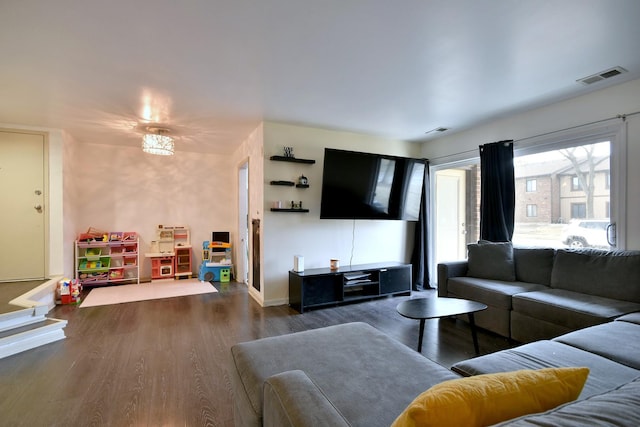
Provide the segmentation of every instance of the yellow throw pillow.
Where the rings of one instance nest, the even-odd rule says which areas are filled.
[[[580,394],[590,370],[584,367],[550,368],[480,375],[442,382],[421,393],[395,420],[391,427],[480,426],[487,426],[528,414],[542,412],[553,408],[561,404],[575,400]]]

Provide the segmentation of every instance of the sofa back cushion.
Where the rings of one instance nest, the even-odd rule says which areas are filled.
[[[551,282],[551,276],[555,254],[555,250],[551,248],[514,248],[514,256],[516,280],[523,282],[540,284],[549,286]]]
[[[513,247],[511,242],[497,243],[481,241],[478,244],[468,244],[468,267],[467,276],[488,279],[506,281],[515,281],[515,271],[513,253]]]
[[[556,254],[551,277],[551,287],[609,298],[640,303],[640,251],[619,251],[585,250],[576,251],[559,249]]]

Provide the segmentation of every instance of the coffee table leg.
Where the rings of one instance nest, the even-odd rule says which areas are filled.
[[[423,336],[425,324],[425,319],[421,319],[420,321],[419,336],[418,348],[417,351],[420,352],[421,352],[423,340]]]
[[[474,348],[476,355],[479,355],[479,347],[475,323],[474,313],[469,313],[468,316],[471,329],[472,336],[474,347]]]

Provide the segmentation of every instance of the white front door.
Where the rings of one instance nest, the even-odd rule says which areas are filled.
[[[45,138],[43,134],[15,131],[0,131],[0,194],[3,200],[0,212],[0,225],[3,229],[0,233],[0,281],[15,281],[41,279],[45,278],[45,147]]]
[[[436,171],[435,177],[436,181],[435,185],[436,195],[435,209],[436,231],[436,263],[465,259],[466,255],[466,230],[465,219],[466,215],[465,196],[466,187],[464,170],[454,169]]]

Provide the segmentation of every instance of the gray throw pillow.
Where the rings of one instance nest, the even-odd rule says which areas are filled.
[[[467,276],[487,279],[507,281],[516,281],[513,251],[513,247],[511,242],[506,242],[494,243],[482,241],[476,244],[470,244],[467,246],[468,250],[468,271]]]

